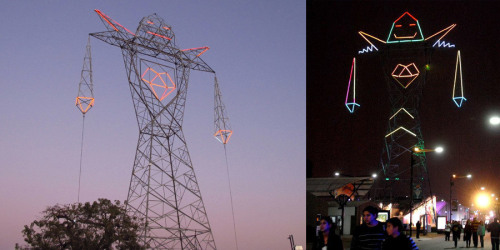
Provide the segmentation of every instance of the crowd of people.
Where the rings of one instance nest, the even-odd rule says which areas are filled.
[[[351,250],[366,249],[399,250],[419,250],[412,238],[404,234],[404,229],[401,220],[395,217],[387,220],[385,224],[381,223],[376,220],[378,212],[377,208],[372,206],[368,206],[363,209],[363,224],[357,227],[354,232],[351,243]],[[320,233],[318,236],[313,248],[315,250],[340,250],[344,249],[340,238],[333,229],[333,223],[330,217],[320,219]]]
[[[463,241],[465,241],[467,248],[471,247],[471,238],[473,246],[477,248],[480,242],[480,248],[484,248],[484,237],[487,231],[491,233],[491,242],[493,250],[500,250],[499,247],[500,225],[496,217],[493,222],[487,225],[486,226],[484,221],[479,221],[475,218],[472,220],[467,220],[464,228],[458,221],[454,221],[446,225],[445,230],[445,240],[449,241],[450,230],[453,235],[453,239],[455,248],[457,247],[457,243],[461,240],[461,235],[463,231]]]
[[[363,209],[362,219],[363,217],[363,224],[357,227],[354,231],[352,238],[350,249],[353,250],[370,249],[381,250],[418,250],[418,247],[410,236],[405,235],[403,225],[400,219],[394,217],[387,220],[386,223],[382,223],[377,220],[378,209],[372,206],[368,206]],[[480,243],[480,248],[484,248],[484,238],[486,231],[491,233],[491,240],[492,250],[499,250],[500,232],[500,224],[496,217],[493,222],[486,225],[484,221],[479,221],[475,218],[467,221],[464,227],[457,221],[448,222],[445,227],[445,241],[450,241],[450,235],[452,235],[454,243],[454,247],[457,248],[457,244],[461,239],[462,234],[467,248],[471,247],[471,243],[477,248]],[[313,250],[344,250],[342,241],[340,237],[335,231],[335,226],[330,217],[323,217],[320,222],[320,232],[313,246]]]

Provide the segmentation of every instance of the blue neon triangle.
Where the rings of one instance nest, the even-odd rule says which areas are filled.
[[[355,111],[355,107],[357,106],[359,107],[360,105],[356,103],[347,103],[345,104],[350,113],[353,113]]]
[[[468,100],[464,97],[457,97],[453,98],[453,100],[458,107],[460,108],[462,106],[463,102],[467,101]]]

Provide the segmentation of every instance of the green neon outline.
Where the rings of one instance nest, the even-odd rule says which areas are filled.
[[[421,39],[403,40],[393,41],[389,41],[389,40],[391,37],[392,32],[395,25],[395,23],[392,24],[391,30],[387,39],[386,43],[393,43],[410,42],[417,42],[424,41],[425,39],[423,33],[419,24],[419,22],[417,19],[417,26],[420,32],[421,38]]]

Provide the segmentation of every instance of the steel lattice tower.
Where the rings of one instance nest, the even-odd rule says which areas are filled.
[[[385,136],[380,163],[385,180],[378,182],[378,186],[371,192],[371,197],[378,200],[392,201],[401,198],[406,199],[410,191],[420,199],[432,195],[426,162],[425,150],[415,153],[414,148],[425,149],[419,113],[420,101],[426,81],[432,53],[438,48],[452,48],[456,46],[441,40],[457,25],[454,24],[426,38],[423,34],[418,20],[406,11],[392,25],[389,35],[385,41],[362,31],[358,32],[370,45],[358,52],[358,54],[375,53],[379,54],[384,75],[388,90],[391,109]],[[356,100],[355,90],[356,86],[356,59],[354,57],[351,70],[345,104],[352,114],[360,105]],[[463,94],[463,87],[461,73],[460,51],[458,51],[452,99],[459,108],[466,100]],[[458,81],[461,87],[455,86]]]
[[[96,10],[108,31],[89,34],[96,38],[121,49],[139,128],[139,136],[127,200],[127,209],[130,214],[145,219],[145,225],[141,234],[146,244],[155,249],[216,249],[215,243],[183,133],[182,126],[190,70],[194,70],[215,73],[200,57],[209,47],[180,50],[175,43],[175,37],[171,27],[155,14],[142,19],[135,33],[130,31],[98,10]]]

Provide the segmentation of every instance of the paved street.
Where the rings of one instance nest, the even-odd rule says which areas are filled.
[[[444,234],[428,234],[427,236],[423,236],[418,239],[414,239],[417,245],[421,250],[454,249],[454,241],[444,241]],[[491,249],[491,245],[489,233],[488,232],[484,239],[484,249]],[[462,240],[457,243],[457,249],[466,248],[465,243],[463,240],[463,233],[462,235]],[[471,242],[472,249],[474,247],[473,242]],[[480,242],[478,242],[478,247],[480,250]]]
[[[444,241],[444,234],[430,233],[425,236],[421,236],[419,239],[415,239],[415,233],[412,237],[415,241],[420,250],[434,250],[451,249],[455,249],[453,241]],[[491,249],[490,235],[491,234],[487,233],[484,239],[484,248],[481,249],[489,250]],[[344,245],[344,249],[350,249],[351,235],[342,236],[343,243]],[[467,249],[463,240],[463,233],[462,236],[462,240],[457,243],[457,249]],[[480,249],[480,243],[478,238],[478,249]],[[473,248],[473,242],[471,242],[471,247]],[[309,248],[308,249],[312,248],[312,244]]]

